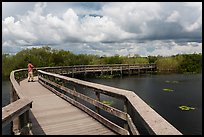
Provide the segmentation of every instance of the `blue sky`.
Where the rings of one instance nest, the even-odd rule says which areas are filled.
[[[45,3],[27,2],[2,2],[2,53],[15,53],[25,48],[40,47],[44,45],[48,45],[53,48],[68,50],[76,54],[95,54],[101,56],[111,56],[117,54],[124,56],[138,54],[142,56],[157,55],[168,56],[177,54],[192,53],[202,53],[202,2],[192,2],[188,3],[184,2],[164,2],[160,3],[156,2],[121,2],[49,2]]]

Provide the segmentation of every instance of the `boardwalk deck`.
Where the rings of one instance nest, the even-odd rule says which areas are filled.
[[[33,102],[31,110],[31,118],[33,126],[32,125],[32,130],[33,134],[39,135],[44,134],[48,135],[52,135],[56,134],[61,135],[65,134],[66,135],[71,135],[69,134],[75,135],[79,134],[84,135],[102,135],[107,134],[112,135],[117,134],[99,122],[97,121],[81,110],[72,105],[66,101],[62,99],[44,87],[39,83],[37,81],[37,77],[35,77],[35,82],[27,82],[27,79],[24,80],[20,82],[20,86],[26,90],[23,91],[27,91],[23,94],[28,98],[29,98],[34,101]]]

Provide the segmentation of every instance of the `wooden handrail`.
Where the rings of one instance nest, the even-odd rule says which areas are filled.
[[[49,89],[49,90],[53,92],[57,95],[66,100],[72,104],[79,108],[91,116],[96,119],[103,124],[114,131],[120,134],[125,135],[129,135],[129,132],[126,130],[117,125],[109,120],[105,118],[99,114],[98,114],[89,108],[75,100],[61,93],[52,87],[47,85],[47,84],[44,83],[40,80],[39,82],[44,86]]]
[[[45,72],[40,70],[39,69],[39,73],[40,73],[38,78],[39,82],[44,86],[55,93],[57,95],[63,98],[67,99],[66,95],[62,94],[63,93],[58,92],[50,86],[44,83],[49,83],[49,85],[51,85],[60,89],[73,96],[81,99],[97,107],[98,108],[103,110],[117,117],[129,122],[126,123],[130,124],[134,126],[130,126],[135,128],[130,128],[133,133],[133,134],[138,133],[138,132],[133,123],[130,116],[127,113],[110,106],[106,105],[99,101],[89,97],[85,95],[70,89],[56,83],[44,78],[41,76],[40,75],[42,74],[41,72]],[[128,131],[125,132],[126,129],[123,129],[117,126],[111,122],[111,123],[105,118],[99,118],[95,112],[89,112],[92,114],[91,116],[96,118],[98,121],[99,119],[102,121],[99,121],[107,126],[109,125],[113,125],[108,128],[112,127],[113,130],[121,134],[127,134]],[[81,104],[79,104],[83,106],[83,110],[89,111],[89,109],[85,106]],[[76,102],[71,102],[73,101],[69,102],[74,104],[72,105],[76,105]],[[77,107],[79,106],[77,102]],[[68,102],[70,100],[69,98]],[[132,131],[135,130],[137,131]],[[46,71],[45,73],[47,73]]]
[[[104,68],[116,68],[120,70],[120,69],[124,70],[125,68],[127,69],[131,69],[136,67],[140,68],[139,67],[143,68],[141,67],[152,68],[156,68],[156,64],[105,64],[103,65],[81,65],[65,66],[49,67],[39,68],[42,70],[48,71],[53,70],[66,69],[64,70],[69,69],[67,70],[71,69],[69,70],[74,69],[80,69],[84,71],[87,69],[89,70],[90,69],[95,70],[101,68],[101,70]]]
[[[27,69],[20,69],[18,70],[12,71],[10,74],[10,79],[12,86],[12,91],[11,100],[10,104],[2,108],[2,128],[11,122],[13,122],[15,126],[16,124],[16,129],[14,129],[13,128],[13,133],[14,131],[15,130],[17,130],[18,133],[15,133],[13,134],[21,134],[21,129],[26,126],[29,122],[29,111],[32,106],[32,103],[33,101],[27,98],[23,95],[24,90],[21,88],[15,76],[16,73],[20,73],[24,71],[27,71]],[[25,134],[30,134],[30,132],[29,131],[25,131]],[[23,120],[22,124],[18,123],[21,122],[18,120],[22,119]]]
[[[20,99],[2,108],[2,128],[12,121],[15,120],[13,119],[19,116],[25,112],[29,110],[32,104],[32,101],[28,99],[24,98],[22,99]]]
[[[20,87],[18,83],[15,78],[15,75],[14,74],[21,71],[24,71],[24,69],[23,69],[16,71],[12,71],[10,75],[10,80],[12,85],[15,90],[15,91],[17,94],[19,98],[24,98],[24,96],[22,92],[24,91],[20,88]]]
[[[156,64],[136,64],[132,65],[124,64],[116,64],[112,65],[87,65],[69,66],[51,67],[35,68],[40,75],[46,75],[61,79],[69,82],[89,88],[93,89],[100,93],[105,94],[109,96],[115,97],[123,100],[127,100],[127,101],[130,105],[131,109],[138,113],[145,127],[150,134],[163,135],[161,134],[168,135],[181,135],[182,133],[178,131],[178,130],[162,117],[148,105],[132,91],[121,89],[103,85],[85,81],[74,78],[66,77],[58,74],[54,74],[46,71],[53,70],[58,70],[58,68],[61,72],[62,70],[67,68],[72,69],[74,68],[80,70],[95,69],[94,67],[103,67],[107,69],[109,69],[109,67],[120,67],[120,69],[124,67],[128,68],[126,69],[131,69],[131,67],[136,67],[136,66],[149,68],[154,68]],[[15,93],[17,94],[18,98],[13,102],[7,106],[5,107],[10,108],[14,106],[18,106],[20,101],[22,105],[23,106],[19,106],[19,111],[18,109],[10,111],[8,115],[5,110],[7,109],[3,108],[2,107],[2,112],[4,116],[2,116],[2,126],[4,126],[9,122],[7,121],[11,121],[15,118],[13,117],[17,117],[22,113],[26,113],[23,111],[29,110],[29,107],[24,107],[26,106],[30,106],[31,108],[32,101],[25,98],[23,94],[23,89],[21,89],[17,80],[15,77],[16,73],[22,73],[27,71],[27,69],[21,69],[13,71],[12,71],[10,75],[10,79]],[[132,134],[138,134],[137,130],[134,124],[130,124],[133,123],[133,122],[129,114],[126,119]],[[99,107],[101,106],[97,105],[95,106]],[[72,74],[73,72],[70,71]]]
[[[147,129],[150,133],[151,134],[155,134],[160,135],[164,134],[166,135],[170,134],[172,135],[176,134],[177,135],[181,135],[182,133],[178,131],[178,130],[162,117],[148,105],[132,91],[116,88],[100,84],[98,84],[81,80],[64,76],[58,74],[54,74],[49,72],[41,71],[43,70],[38,70],[39,73],[43,75],[46,75],[51,76],[55,78],[57,78],[70,82],[80,85],[97,90],[98,92],[111,96],[124,99],[128,99],[127,100],[131,105],[132,109],[137,112],[145,124]]]

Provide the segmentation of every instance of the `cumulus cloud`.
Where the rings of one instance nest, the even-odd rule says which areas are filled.
[[[38,45],[50,45],[56,48],[61,48],[66,50],[70,50],[75,53],[81,53],[103,55],[112,55],[116,54],[123,55],[133,54],[150,55],[167,55],[181,53],[202,52],[202,3],[163,3],[151,2],[145,3],[141,2],[123,3],[118,2],[110,3],[111,2],[98,4],[92,3],[77,3],[79,4],[70,3],[70,5],[62,6],[64,10],[60,9],[60,4],[57,3],[60,13],[54,12],[58,9],[51,10],[54,8],[48,3],[36,3],[33,8],[25,12],[25,14],[9,16],[2,20],[2,41],[3,51],[10,51],[14,49],[20,49],[23,47]]]
[[[192,40],[193,39],[201,39],[201,31],[202,23],[201,21],[202,17],[202,13],[201,11],[202,7],[201,3],[193,5],[193,6],[188,3],[155,3],[157,2],[151,3],[144,3],[141,2],[137,3],[109,3],[103,7],[103,13],[106,15],[111,17],[114,21],[121,26],[121,28],[128,32],[134,33],[137,36],[136,39],[156,40],[171,39],[180,39],[178,38],[186,39],[193,36]],[[191,35],[196,32],[196,35]]]
[[[143,33],[141,32],[146,31],[142,29],[145,27],[146,22],[156,19],[158,19],[160,18],[159,14],[158,14],[161,9],[160,8],[160,4],[158,3],[154,3],[150,2],[146,3],[141,2],[137,3],[138,2],[126,3],[122,2],[120,3],[109,3],[105,5],[104,6],[102,10],[103,10],[104,15],[111,17],[114,21],[115,22],[117,22],[122,28],[123,29],[129,32],[132,32],[138,34]]]

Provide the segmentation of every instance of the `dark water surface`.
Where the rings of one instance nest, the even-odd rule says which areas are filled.
[[[11,85],[10,81],[2,81],[2,107],[3,107],[9,104],[10,102],[10,97]],[[10,135],[11,134],[10,131],[10,124],[9,124],[3,128],[2,129],[2,135]]]
[[[186,135],[202,135],[202,74],[177,74],[151,75],[145,74],[147,75],[125,76],[127,77],[108,79],[104,79],[86,78],[85,80],[110,86],[119,88],[133,91],[140,97],[149,105],[163,117],[175,127],[182,133]],[[196,108],[193,110],[183,111],[177,107],[185,105]],[[166,88],[172,89],[172,92],[166,92],[162,90]]]
[[[126,76],[121,78],[106,79],[84,78],[85,80],[110,86],[129,90],[133,91],[140,97],[149,105],[163,117],[174,126],[182,133],[186,135],[202,135],[202,74],[179,74],[157,75],[151,75],[147,74],[145,75]],[[9,93],[11,89],[10,81],[2,81],[2,107],[9,104]],[[186,111],[181,111],[178,107],[182,105],[189,106],[196,108],[194,110]],[[10,134],[10,129],[9,125],[2,129],[2,134]],[[173,92],[166,92],[162,90],[165,88],[173,89]],[[171,82],[176,81],[175,84]],[[114,103],[118,101],[113,100]]]

